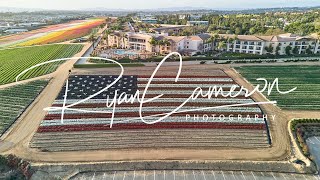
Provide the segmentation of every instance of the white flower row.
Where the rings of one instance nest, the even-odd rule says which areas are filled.
[[[195,100],[191,100],[188,102],[195,102],[202,103],[200,102],[209,103],[234,103],[232,104],[238,103],[244,104],[242,103],[251,103],[255,102],[253,100],[248,98],[248,99],[229,98],[210,98],[212,99],[204,98],[199,98]],[[157,103],[158,102],[182,102],[186,101],[186,98],[160,98],[152,101],[153,102]],[[82,103],[105,103],[113,101],[112,97],[108,102],[107,99],[90,99]],[[73,103],[79,102],[81,100],[71,99],[67,99],[66,103],[68,104]],[[54,104],[63,104],[64,100],[56,100],[55,99]],[[135,101],[133,102],[138,102],[135,98]],[[145,100],[149,99],[150,98],[145,98]]]
[[[239,123],[260,124],[264,124],[264,119],[262,118],[257,118],[253,117],[249,118],[244,117],[238,118],[236,114],[232,117],[221,117],[215,116],[215,117],[208,115],[204,116],[201,116],[197,117],[189,116],[191,117],[187,118],[185,116],[177,117],[170,117],[161,121],[162,122],[180,122],[178,123],[189,122],[195,123],[204,122],[208,122],[215,123],[213,122],[230,123]],[[110,124],[112,119],[108,118],[91,118],[89,119],[64,119],[62,125],[61,119],[51,120],[46,120],[42,121],[40,126],[47,126],[68,125],[80,125],[101,124]],[[143,123],[143,121],[142,120],[135,117],[128,117],[124,118],[114,118],[113,123],[114,124],[122,124],[139,123]],[[143,119],[148,122],[153,122],[159,119],[161,117],[148,117]]]
[[[224,108],[217,108],[197,111],[195,112],[199,112],[208,111],[214,113],[218,112],[222,112],[249,113],[262,113],[260,109],[261,108],[249,107],[228,107]],[[112,111],[112,107],[110,108],[80,108],[78,109],[82,111],[69,110],[67,109],[63,112],[66,114],[75,114],[88,113],[89,110],[90,111],[98,111],[102,112],[104,111],[108,112]],[[173,111],[176,107],[170,107],[172,108],[164,107],[143,107],[142,111],[145,112],[169,112]],[[122,113],[129,112],[137,112],[139,111],[139,107],[119,107],[121,108],[117,108],[115,112],[124,112]],[[202,107],[183,107],[179,109],[179,111],[196,109]],[[61,114],[61,110],[57,111],[49,111],[48,114]],[[87,111],[87,112],[83,112],[83,111]],[[208,107],[203,107],[206,108]]]
[[[180,78],[179,77],[178,82],[181,81],[200,82],[198,81],[208,82],[206,81],[217,82],[233,82],[233,79],[229,78],[200,78],[194,77],[196,78]],[[170,81],[174,82],[175,80],[175,78],[153,78],[152,81]],[[150,78],[138,78],[138,81],[149,81]]]
[[[202,89],[216,86],[218,90],[221,86],[223,88],[240,87],[239,85],[235,84],[216,84],[212,83],[202,84],[192,84],[192,82],[189,84],[178,84],[180,83],[174,84],[150,84],[149,87],[163,87],[164,89],[168,87],[177,87],[175,88],[183,87],[187,87],[192,88],[201,87]],[[146,87],[146,84],[142,84],[138,83],[138,87]]]
[[[156,90],[148,89],[147,93],[145,94],[154,94],[158,95],[162,94],[166,95],[167,94],[187,94],[191,96],[193,92],[193,90],[183,90],[185,91],[177,90]],[[227,90],[223,91],[224,96],[225,95],[230,93],[228,92],[230,91]],[[233,91],[231,94],[233,95],[238,94],[239,91]],[[203,89],[203,94],[206,94],[207,92],[207,90],[205,89]],[[238,95],[245,95],[245,92],[243,91]],[[138,93],[142,95],[144,91],[141,91]],[[219,95],[221,94],[220,92]]]

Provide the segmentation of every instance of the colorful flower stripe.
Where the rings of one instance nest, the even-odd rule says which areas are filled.
[[[199,75],[198,77],[198,75],[194,76],[189,76],[183,75],[178,77],[180,78],[178,79],[182,78],[186,78],[190,79],[197,78],[227,78],[229,79],[230,77],[225,75],[217,76],[203,76]],[[165,76],[167,75],[161,76],[156,76],[158,75],[154,76],[154,78],[176,78],[176,76]],[[150,76],[139,75],[136,77],[141,78],[150,78]]]
[[[207,107],[220,106],[227,105],[231,105],[234,103],[225,103],[221,102],[213,103],[207,103],[189,102],[184,105],[186,107],[198,107],[202,106]],[[144,102],[143,107],[171,107],[169,106],[176,107],[177,107],[182,104],[180,103],[175,102],[165,103],[160,103],[148,102],[150,103],[145,103]],[[106,107],[106,103],[82,103],[71,107],[74,108],[101,108]],[[137,107],[141,104],[137,103],[132,103],[134,104],[129,103],[127,104],[121,104],[116,106],[119,107]],[[61,107],[64,105],[60,104],[53,104],[52,107]],[[260,107],[257,105],[248,105],[245,107]],[[66,106],[69,105],[71,104],[66,104]]]
[[[225,116],[234,115],[242,115],[242,117],[250,116],[251,117],[255,117],[255,115],[258,115],[259,117],[263,117],[263,115],[258,113],[251,113],[247,112],[243,113],[225,112],[219,112],[219,114],[212,112],[186,112],[188,113],[182,112],[184,113],[180,113],[172,114],[170,117],[182,116],[191,115],[195,114],[200,116],[205,115],[217,114],[218,117],[220,113],[221,114]],[[112,114],[98,113],[80,113],[78,114],[64,114],[64,118],[67,119],[73,119],[92,118],[111,118]],[[139,117],[139,113],[137,112],[115,112],[115,117],[121,117],[134,118]],[[44,119],[45,120],[53,120],[61,118],[61,114],[47,114]],[[150,116],[159,114],[163,114],[165,112],[143,112],[142,115],[145,116]]]
[[[58,31],[50,33],[40,38],[37,38],[17,45],[20,46],[25,46],[41,44],[46,44],[51,43],[64,41],[73,39],[77,37],[81,37],[89,33],[91,29],[98,26],[104,22],[106,21],[102,19],[98,19],[96,20],[92,20],[88,22],[83,23],[75,27],[73,27]]]
[[[214,98],[210,99],[206,98],[198,98],[198,99],[194,101],[195,102],[208,103],[230,103],[234,104],[235,103],[242,103],[240,104],[247,103],[251,103],[255,102],[251,99],[232,98]],[[181,103],[185,101],[185,99],[181,98],[171,99],[173,98],[161,98],[151,101],[154,103],[160,103],[158,102],[164,103],[175,102],[175,103],[179,102]],[[87,100],[83,103],[105,103],[109,102],[109,103],[114,99],[109,99],[109,101],[106,99],[91,99]],[[66,102],[66,104],[75,103],[80,101],[81,100],[73,99],[67,99]],[[55,99],[54,104],[60,104],[64,103],[64,100],[56,100]],[[136,99],[134,102],[138,102]],[[194,102],[191,100],[188,102]]]
[[[0,46],[4,45],[4,43],[12,44],[16,44],[20,42],[24,42],[26,38],[32,38],[33,36],[37,37],[40,36],[38,35],[43,36],[43,34],[47,34],[48,32],[57,31],[70,27],[78,25],[78,24],[87,22],[87,20],[77,20],[69,23],[54,25],[53,25],[36,30],[19,34],[14,34],[6,36],[0,37]],[[14,41],[19,41],[17,42]]]
[[[149,86],[148,91],[151,90],[169,90],[184,91],[194,91],[197,86],[198,87],[200,86],[198,85],[195,87],[165,87],[167,88],[161,87],[155,87]],[[230,92],[230,87],[222,87],[221,89],[224,91],[228,92],[229,90]],[[139,90],[141,91],[145,89],[145,87],[138,87],[138,91]],[[240,87],[238,87],[233,90],[235,91],[239,91],[240,89]],[[207,90],[205,88],[201,87],[203,90]],[[217,87],[219,87],[218,85]]]
[[[202,79],[195,78],[191,79],[193,78],[179,78],[178,81],[179,83],[183,81],[194,82],[194,81],[197,82],[209,82],[207,81],[212,82],[235,82],[230,78],[200,78]],[[152,82],[159,81],[168,81],[175,82],[175,78],[154,78],[153,77]],[[138,78],[138,81],[148,81],[151,79],[149,78]]]
[[[211,114],[216,113],[226,112],[237,113],[246,113],[244,112],[253,113],[261,113],[261,109],[260,108],[250,107],[228,107],[226,108],[218,108],[210,110],[211,112]],[[139,106],[135,106],[137,107],[119,107],[118,106],[117,111],[125,113],[130,112],[135,112],[139,111]],[[81,108],[81,110],[92,111],[112,111],[112,107],[108,108],[106,107],[102,107],[104,108]],[[153,107],[143,107],[143,112],[147,113],[150,112],[159,112],[159,109],[157,109]],[[177,107],[163,107],[160,109],[164,112],[168,112],[172,111]],[[77,111],[65,109],[65,114],[75,114],[80,113]],[[48,114],[61,114],[61,110],[57,111],[49,111]],[[186,107],[185,106],[181,108],[180,107],[179,111],[189,110],[192,108]],[[204,106],[200,107],[196,107],[199,108],[208,108]],[[202,110],[205,111],[210,111],[208,110]]]
[[[171,81],[166,81],[164,80],[160,81],[152,81],[151,84],[168,84],[172,83],[187,84],[210,84],[215,85],[213,84],[218,84],[218,85],[223,83],[224,84],[232,84],[236,86],[238,85],[234,84],[234,82],[230,81],[232,82],[223,82],[219,81],[221,82],[213,81],[183,81],[179,80],[178,82]],[[139,81],[139,84],[146,84],[149,82],[147,81]]]

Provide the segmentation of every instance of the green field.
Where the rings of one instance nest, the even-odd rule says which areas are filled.
[[[39,81],[35,81],[25,84],[17,85],[9,88],[1,89],[0,90],[0,105],[1,103],[0,110],[0,135],[4,133],[15,121],[22,113],[33,101],[47,84],[47,81],[41,80],[37,80]]]
[[[286,91],[296,87],[298,88],[295,91],[288,94],[283,95],[276,92],[276,88],[272,91],[271,95],[266,97],[270,100],[278,101],[278,106],[283,109],[298,110],[320,110],[320,66],[246,66],[244,67],[239,67],[235,69],[250,82],[255,85],[259,82],[256,81],[257,78],[265,78],[270,81],[272,81],[276,78],[279,78],[279,89],[282,91]],[[267,95],[267,91],[265,91],[263,95]]]
[[[57,45],[50,45],[29,47],[12,49],[0,50],[0,85],[10,83],[15,81],[16,76],[26,69],[32,66],[46,61],[60,58],[64,58],[71,57],[77,53],[80,52],[84,45],[81,45],[55,44]],[[20,80],[22,80],[31,78],[50,73],[55,71],[58,66],[64,62],[56,62],[54,63],[48,64],[34,69],[21,76]]]

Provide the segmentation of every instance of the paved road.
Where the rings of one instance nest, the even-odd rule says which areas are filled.
[[[84,57],[90,57],[91,54],[100,42],[103,36],[103,32],[108,28],[106,24],[106,26],[104,28],[99,30],[100,31],[96,33],[101,35],[98,36],[98,38],[94,43],[90,43],[91,45],[89,49],[81,56]],[[79,59],[76,63],[77,64],[85,64],[87,63],[87,59],[81,58],[83,59]]]

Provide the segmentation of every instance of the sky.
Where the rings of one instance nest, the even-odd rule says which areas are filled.
[[[34,8],[62,10],[75,10],[93,8],[120,9],[153,9],[157,8],[180,7],[203,7],[215,9],[240,9],[263,8],[277,7],[310,6],[320,6],[320,0],[0,0],[0,7],[28,8]]]

